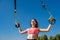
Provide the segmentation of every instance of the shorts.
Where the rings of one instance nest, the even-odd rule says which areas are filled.
[[[36,39],[26,39],[29,40],[38,40]]]

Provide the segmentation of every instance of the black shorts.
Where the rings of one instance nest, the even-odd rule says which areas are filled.
[[[26,39],[29,40],[38,40],[36,39]]]

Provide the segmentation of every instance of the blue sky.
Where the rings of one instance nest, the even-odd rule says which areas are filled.
[[[16,8],[17,12],[17,16],[16,17],[19,22],[21,26],[22,30],[24,30],[30,27],[30,22],[32,18],[33,18],[37,19],[39,26],[39,28],[47,28],[49,23],[48,21],[49,15],[46,11],[42,8],[39,0],[17,0],[17,10]],[[17,28],[15,28],[14,19],[14,0],[0,0],[0,40],[26,40],[27,34],[21,34],[19,33]],[[60,0],[42,0],[44,1],[46,5],[54,16],[56,20],[56,23],[54,24],[49,32],[40,32],[39,35],[40,36],[44,34],[48,35],[48,37],[52,35],[55,36],[53,35],[60,34],[60,30],[59,32],[60,28],[60,18],[59,20],[60,14],[60,7],[59,3],[60,5]]]

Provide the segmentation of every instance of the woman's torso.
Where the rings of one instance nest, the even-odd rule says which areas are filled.
[[[27,35],[27,39],[37,39],[38,35],[39,31],[38,33],[38,28],[29,28],[27,32],[28,36]]]

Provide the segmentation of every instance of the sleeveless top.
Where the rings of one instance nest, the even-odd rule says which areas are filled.
[[[29,28],[27,32],[29,34],[38,34],[38,28]]]

